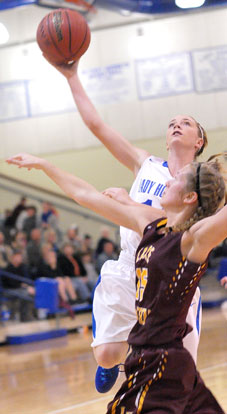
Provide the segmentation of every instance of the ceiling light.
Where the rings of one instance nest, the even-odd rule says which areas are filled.
[[[0,24],[0,44],[4,44],[7,43],[8,39],[9,39],[9,35],[8,31],[5,26],[1,23]]]
[[[205,0],[175,0],[175,2],[176,6],[177,6],[184,9],[191,8],[201,7],[205,2]]]

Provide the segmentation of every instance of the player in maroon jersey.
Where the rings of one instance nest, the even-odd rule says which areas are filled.
[[[94,187],[83,180],[59,169],[46,160],[26,154],[19,154],[6,161],[20,167],[40,169],[56,183],[66,194],[77,202],[116,223],[132,229],[143,236],[136,254],[136,274],[137,278],[136,301],[137,322],[131,331],[128,342],[131,346],[131,352],[125,363],[126,380],[112,402],[108,405],[108,414],[140,414],[144,413],[167,414],[224,414],[223,410],[200,378],[193,359],[189,352],[183,347],[182,340],[192,329],[186,322],[186,316],[197,285],[206,268],[208,256],[212,249],[227,237],[227,205],[223,207],[225,196],[225,185],[218,162],[191,163],[178,172],[174,179],[167,182],[166,189],[162,198],[162,206],[165,211],[166,219],[161,218],[164,211],[133,202],[127,207],[97,191]]]

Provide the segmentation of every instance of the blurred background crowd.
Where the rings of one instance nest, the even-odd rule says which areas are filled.
[[[34,306],[35,287],[19,280],[13,279],[11,275],[17,275],[33,281],[41,277],[45,277],[57,279],[58,283],[60,306],[66,308],[74,304],[87,302],[92,304],[93,291],[101,268],[105,261],[111,259],[116,259],[119,253],[119,246],[111,239],[109,228],[102,226],[95,244],[90,234],[83,234],[83,230],[78,228],[77,224],[72,224],[66,231],[62,230],[58,211],[49,201],[42,201],[40,212],[35,205],[29,205],[26,197],[21,197],[17,205],[5,211],[0,220],[0,270],[4,271],[1,277],[1,286],[4,296],[9,296],[7,303],[11,320],[30,321],[40,317]]]

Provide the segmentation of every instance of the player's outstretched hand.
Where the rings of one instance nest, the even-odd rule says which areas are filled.
[[[114,199],[122,204],[124,204],[128,205],[134,203],[132,199],[130,197],[127,191],[123,188],[116,188],[112,187],[103,191],[102,193],[107,196]]]
[[[226,289],[227,289],[227,276],[223,276],[225,277],[221,278],[220,282],[222,286]]]
[[[17,165],[20,168],[26,168],[29,170],[31,170],[33,168],[37,169],[41,169],[42,167],[42,165],[43,159],[37,157],[26,153],[19,153],[7,159],[6,162],[9,164]]]
[[[71,77],[77,73],[78,68],[79,60],[71,64],[66,64],[58,65],[52,62],[48,57],[48,56],[43,53],[43,57],[56,69],[67,79],[71,78]]]

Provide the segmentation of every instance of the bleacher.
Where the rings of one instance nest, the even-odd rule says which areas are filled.
[[[60,327],[60,315],[67,315],[67,309],[59,307],[58,280],[47,278],[40,278],[35,281],[5,271],[0,268],[0,314],[2,314],[2,307],[9,301],[16,298],[22,300],[33,302],[36,309],[41,309],[45,311],[46,319],[49,315],[55,318],[55,325],[54,329],[53,326],[46,330],[40,330],[40,326],[37,320],[37,332],[35,322],[33,325],[33,331],[29,333],[25,333],[23,329],[15,334],[7,335],[4,342],[11,345],[22,344],[50,339],[64,336],[68,334],[69,330],[64,327]],[[2,277],[17,280],[28,285],[34,286],[35,290],[35,294],[34,298],[17,291],[17,289],[5,289],[2,285]],[[86,302],[77,304],[70,306],[75,316],[81,313],[91,313],[92,309],[92,305],[90,303]]]

